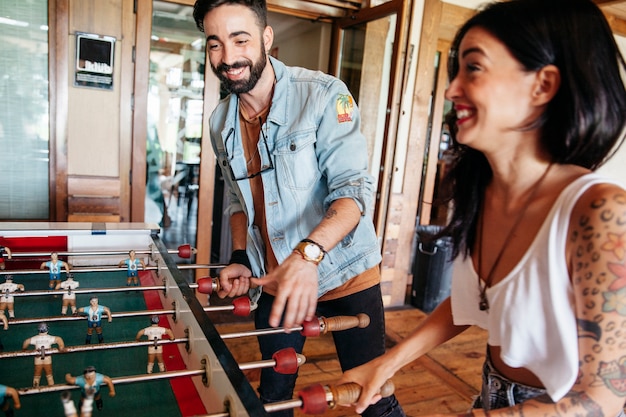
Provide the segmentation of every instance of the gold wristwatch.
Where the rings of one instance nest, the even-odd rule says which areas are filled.
[[[304,260],[311,262],[317,265],[321,262],[324,257],[326,252],[322,246],[315,242],[309,239],[304,239],[300,241],[294,249],[294,251],[300,254]]]

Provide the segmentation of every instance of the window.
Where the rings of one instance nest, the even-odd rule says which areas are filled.
[[[0,220],[18,220],[49,219],[49,110],[48,87],[48,0],[1,0],[0,5],[0,86]]]

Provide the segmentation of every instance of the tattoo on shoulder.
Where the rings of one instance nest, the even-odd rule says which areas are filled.
[[[588,210],[581,214],[578,220],[576,229],[571,236],[572,241],[575,245],[574,267],[577,274],[574,282],[588,286],[585,293],[592,296],[601,292],[603,313],[616,313],[622,316],[626,316],[626,232],[623,227],[626,222],[626,194],[621,191],[613,194],[600,197],[590,202]],[[591,310],[596,302],[589,297],[587,307]],[[593,330],[579,323],[579,329],[584,328],[586,332]],[[598,284],[603,284],[603,289],[598,288]],[[600,261],[603,265],[597,265]]]
[[[577,319],[578,333],[580,337],[589,337],[596,341],[600,340],[602,332],[601,328],[599,324],[593,321],[580,319]]]
[[[602,379],[606,387],[610,389],[614,394],[620,397],[626,397],[626,386],[623,384],[626,377],[626,373],[624,370],[626,366],[626,356],[622,356],[620,359],[608,362],[601,361],[598,367],[597,376]]]

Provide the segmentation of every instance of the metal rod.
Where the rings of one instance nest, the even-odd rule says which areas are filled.
[[[283,327],[276,327],[278,328],[250,330],[252,331],[237,332],[220,335],[222,339],[229,339],[242,337],[253,336],[258,336],[285,333],[286,329]],[[304,327],[300,326],[295,326],[291,328],[290,327],[290,331],[302,331]]]
[[[31,252],[13,252],[11,257],[49,257],[52,252],[56,252],[60,256],[89,256],[112,255],[128,255],[130,250],[117,250],[115,251],[75,251],[73,252],[69,251]],[[150,250],[134,250],[136,254],[146,254],[151,255],[155,253],[154,251]],[[179,252],[179,249],[168,249],[168,253],[173,254]]]
[[[105,272],[127,271],[125,267],[102,267],[98,268],[81,267],[77,268],[71,268],[69,273]],[[226,264],[180,264],[175,266],[180,270],[195,269],[217,269],[224,268]],[[14,275],[45,274],[49,274],[49,270],[33,269],[27,270],[4,270],[0,271],[0,275]],[[146,266],[145,270],[151,270],[168,269],[163,267],[153,266]]]
[[[160,339],[156,341],[151,340],[124,342],[113,342],[88,345],[66,346],[62,353],[58,348],[44,349],[44,356],[50,356],[59,354],[97,350],[104,350],[135,347],[160,345],[184,343],[188,342],[189,338],[180,338],[178,339]],[[34,349],[36,350],[22,351],[4,352],[0,353],[0,359],[7,358],[25,357],[34,356],[42,356],[41,349]]]
[[[185,343],[189,342],[189,338],[179,338],[175,339],[168,339],[150,340],[123,342],[116,342],[102,343],[91,345],[66,346],[62,353],[58,348],[42,349],[38,349],[26,351],[0,352],[0,359],[4,359],[22,357],[32,357],[39,356],[43,357],[61,354],[87,351],[119,349],[123,348],[140,347],[144,346],[149,347],[157,345],[164,345]],[[273,359],[269,359],[239,364],[240,371],[246,370],[275,367],[278,363]]]
[[[153,285],[149,286],[129,286],[113,287],[91,288],[72,289],[71,291],[65,290],[41,290],[18,292],[11,293],[10,295],[15,297],[36,296],[62,295],[69,294],[84,294],[99,293],[122,292],[157,290],[165,290],[167,289],[165,285]],[[189,287],[193,289],[198,288],[198,283],[190,283]]]
[[[163,285],[161,286],[154,285],[150,286],[137,286],[113,287],[91,288],[72,289],[71,291],[65,290],[41,290],[18,292],[11,293],[10,295],[15,297],[38,296],[60,295],[73,294],[83,294],[100,293],[121,292],[138,291],[159,290],[164,290],[167,288]]]
[[[20,324],[28,324],[46,322],[71,321],[86,320],[87,316],[83,314],[80,314],[75,316],[57,316],[34,318],[27,318],[21,319],[13,318],[9,321],[11,325]],[[112,313],[112,318],[133,317],[170,314],[175,314],[177,310],[169,309],[170,310],[162,309],[160,310],[154,310],[136,311]],[[203,308],[205,312],[209,312],[233,310],[236,308],[232,305],[227,305],[223,306],[206,306]],[[102,317],[109,317],[106,313]]]
[[[203,375],[207,372],[203,369],[198,370],[187,370],[169,371],[157,373],[137,375],[111,378],[114,385],[124,384],[165,379]],[[19,395],[29,395],[45,393],[79,389],[79,387],[75,385],[63,384],[57,384],[49,386],[42,386],[35,388],[24,388],[18,389]]]
[[[266,412],[270,413],[272,412],[285,410],[295,408],[301,408],[303,404],[302,399],[293,399],[284,401],[276,402],[269,404],[264,404],[264,409],[265,407]]]
[[[267,359],[269,360],[264,360],[256,361],[245,363],[240,364],[239,367],[241,371],[247,370],[265,368],[273,367],[277,365],[276,361],[272,359]]]
[[[301,399],[292,399],[290,400],[280,401],[267,404],[263,404],[265,411],[269,413],[302,407],[303,403]],[[195,416],[198,417],[232,417],[228,411],[210,414]]]

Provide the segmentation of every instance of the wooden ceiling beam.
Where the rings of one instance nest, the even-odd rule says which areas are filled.
[[[605,11],[603,11],[611,29],[614,34],[626,37],[626,20],[625,20]]]
[[[311,0],[307,1],[299,0],[267,0],[267,6],[269,11],[287,14],[294,16],[308,19],[325,21],[331,19],[344,17],[352,12],[360,9],[361,0],[344,1],[338,0]]]
[[[624,0],[593,0],[594,3],[599,6],[606,6],[618,4],[623,3],[625,3]]]

